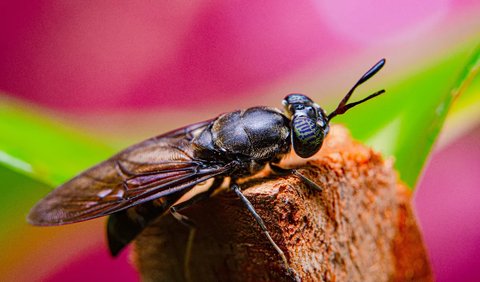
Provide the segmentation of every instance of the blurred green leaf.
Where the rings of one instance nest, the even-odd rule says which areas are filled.
[[[3,227],[0,231],[0,242],[5,242],[6,238],[15,234],[15,229],[26,224],[25,220],[27,211],[34,205],[36,201],[47,194],[51,190],[51,186],[45,184],[30,177],[25,177],[25,174],[18,173],[3,166],[0,166],[0,178],[2,181],[2,186],[7,188],[2,190],[1,205],[0,221]]]
[[[394,156],[396,167],[400,174],[400,178],[407,183],[410,187],[414,188],[429,154],[455,98],[470,85],[470,89],[478,89],[478,78],[476,79],[480,62],[480,48],[473,51],[469,49],[460,52],[419,73],[415,73],[407,79],[399,79],[397,84],[384,87],[388,90],[386,94],[369,102],[339,118],[340,122],[346,124],[350,129],[354,137],[372,146],[388,156]]]
[[[52,186],[59,184],[91,165],[111,155],[114,151],[111,147],[98,140],[86,136],[76,131],[67,128],[61,124],[34,113],[25,106],[20,106],[9,100],[0,100],[0,156],[0,165]]]
[[[451,109],[445,124],[445,127],[442,131],[443,133],[440,139],[440,146],[449,143],[459,137],[473,129],[480,121],[480,83],[479,66],[480,64],[477,60],[476,66],[476,70],[472,70],[470,74],[472,81],[465,83],[468,86],[455,101]]]

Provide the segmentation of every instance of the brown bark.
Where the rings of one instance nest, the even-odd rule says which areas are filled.
[[[344,128],[340,126],[334,126],[322,149],[301,171],[324,189],[321,193],[311,190],[295,176],[278,177],[274,176],[250,181],[243,184],[244,193],[264,220],[270,233],[275,241],[285,253],[296,278],[288,274],[279,256],[242,203],[232,192],[226,191],[196,205],[182,213],[191,218],[198,227],[192,250],[189,270],[193,281],[293,281],[297,279],[305,281],[431,281],[432,276],[426,252],[411,207],[409,190],[399,183],[391,160],[385,160],[376,152],[352,140]],[[146,230],[136,241],[134,259],[143,281],[184,281],[183,265],[188,229],[167,214]]]

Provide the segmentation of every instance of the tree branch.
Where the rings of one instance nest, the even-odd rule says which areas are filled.
[[[410,206],[410,192],[398,180],[391,160],[385,160],[376,152],[352,140],[345,129],[340,126],[334,126],[321,151],[300,170],[304,174],[322,187],[324,192],[312,191],[295,176],[278,177],[274,176],[249,181],[242,184],[244,192],[266,224],[274,240],[284,252],[297,277],[289,276],[278,254],[265,237],[253,218],[233,192],[225,191],[182,212],[193,220],[198,228],[193,245],[189,269],[193,281],[293,281],[298,278],[304,281],[402,281],[406,280],[431,281],[432,276],[426,252]],[[184,258],[188,229],[167,214],[144,231],[136,241],[134,259],[142,278],[146,281],[184,281]]]

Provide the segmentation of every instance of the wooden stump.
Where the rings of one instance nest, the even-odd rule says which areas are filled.
[[[249,181],[242,184],[242,189],[264,221],[274,240],[285,253],[295,276],[289,275],[280,258],[250,214],[233,192],[225,191],[182,212],[193,220],[198,227],[193,245],[189,269],[193,281],[404,281],[431,281],[432,275],[425,249],[411,209],[410,193],[398,180],[391,160],[385,160],[377,153],[351,139],[347,131],[342,126],[333,126],[330,134],[320,152],[302,166],[301,172],[324,188],[322,193],[310,189],[294,176],[279,177],[273,176]],[[167,214],[144,231],[135,242],[134,261],[144,281],[184,281],[184,258],[188,229]]]

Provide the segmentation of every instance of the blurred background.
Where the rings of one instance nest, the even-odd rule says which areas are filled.
[[[429,90],[440,89],[444,95],[454,85],[470,55],[480,42],[480,2],[475,0],[309,1],[263,1],[259,2],[225,1],[155,1],[140,3],[117,1],[21,1],[0,2],[0,142],[17,144],[0,153],[1,228],[0,233],[0,280],[7,281],[137,281],[138,277],[129,263],[128,252],[113,261],[109,256],[104,240],[104,219],[64,227],[36,228],[28,226],[24,219],[30,207],[56,185],[121,148],[138,141],[184,125],[209,118],[234,109],[257,105],[280,106],[281,99],[290,92],[306,93],[329,111],[367,69],[382,57],[388,58],[386,67],[356,94],[363,95],[385,87],[390,95],[395,95],[395,85],[424,85],[424,88],[406,88],[410,96],[397,96],[399,108],[404,97],[420,105]],[[479,92],[475,90],[457,101],[420,180],[404,180],[415,189],[414,202],[437,281],[480,281],[480,260],[476,257],[480,250],[480,124]],[[362,139],[361,131],[368,130],[369,124],[352,127],[353,136]],[[45,160],[56,159],[59,168],[50,174]],[[84,148],[76,143],[88,144],[97,155],[82,156]],[[21,149],[23,142],[39,153],[34,157]],[[436,112],[438,108],[418,107],[418,111]],[[354,114],[339,120],[351,125],[347,120],[356,118]],[[383,116],[369,116],[373,123]],[[376,102],[375,108],[383,108],[382,102]],[[57,141],[61,139],[70,140],[63,145]],[[421,83],[428,75],[430,84]],[[53,132],[50,137],[44,138],[45,132]],[[35,164],[31,168],[25,159]]]

